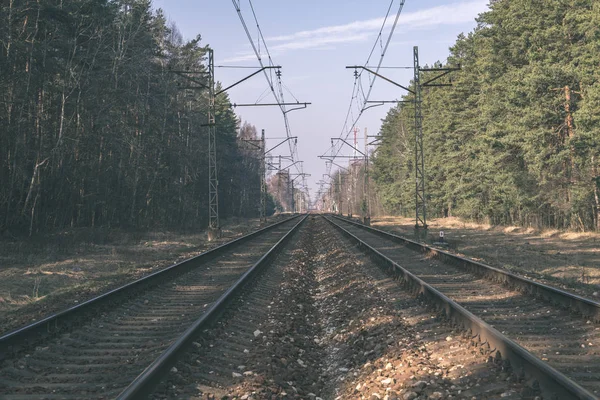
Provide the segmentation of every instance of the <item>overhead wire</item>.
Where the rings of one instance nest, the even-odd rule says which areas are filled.
[[[294,99],[298,104],[299,102],[299,101],[291,91],[286,85],[282,83],[283,86],[286,90]]]
[[[263,43],[264,49],[267,55],[271,66],[274,65],[273,61],[260,26],[252,0],[248,0],[258,31],[259,36]],[[291,129],[289,125],[289,121],[287,117],[287,111],[284,105],[280,104],[284,120],[287,136],[291,138]],[[280,98],[278,101],[280,103],[285,103],[285,99],[283,93],[281,78],[281,74],[277,74],[277,80]],[[296,160],[298,157],[297,146],[290,141],[288,144],[292,157],[296,156]],[[272,74],[273,70],[269,70],[272,82],[273,78]],[[301,172],[301,166],[299,170],[299,168],[296,164],[296,171]],[[277,96],[274,91],[275,98],[277,99]]]
[[[281,80],[281,74],[277,72],[277,81],[273,77],[273,69],[265,69],[263,72],[275,100],[278,104],[283,116],[286,134],[288,141],[288,146],[290,151],[290,155],[293,161],[299,159],[296,141],[291,140],[292,135],[286,108],[284,104],[285,100],[283,92],[283,84]],[[262,46],[267,58],[267,62],[269,66],[275,66],[262,32],[252,0],[248,0],[249,5],[257,28],[257,46],[254,41],[242,14],[241,7],[241,0],[232,0],[234,6],[253,50],[259,62],[261,68],[265,68],[260,46],[262,40]],[[298,173],[303,174],[303,167],[301,162],[293,165]],[[303,183],[306,183],[304,175],[302,177]],[[278,92],[277,94],[274,85],[277,85]]]
[[[373,75],[372,79],[369,79],[369,89],[365,96],[362,84],[362,74],[366,70],[362,69],[355,74],[355,79],[352,94],[345,121],[339,136],[341,139],[345,132],[344,140],[347,140],[350,134],[352,133],[364,111],[364,107],[369,99],[377,76]],[[390,29],[390,32],[386,41],[385,46],[382,46],[382,36],[395,0],[391,0],[384,18],[381,27],[371,50],[363,67],[368,65],[378,44],[380,45],[381,53],[375,72],[378,73],[382,66],[383,61],[395,30],[405,2],[405,0],[400,0],[398,10],[394,21]],[[352,108],[356,98],[357,87],[363,94],[363,104],[356,102],[359,110],[358,114],[355,118]],[[343,142],[339,141],[330,147],[331,151],[331,156],[334,158],[339,155],[343,146]],[[330,163],[326,173],[330,174],[333,164]],[[349,121],[349,116],[352,116],[352,124],[348,129]],[[357,86],[357,79],[359,83]]]
[[[352,94],[345,121],[339,136],[341,138],[344,132],[347,132],[345,140],[352,131],[360,117],[354,118],[352,111],[353,104],[356,98],[357,84],[359,80],[360,86],[358,87],[362,87],[362,73],[365,71],[361,69],[358,73],[355,73],[355,79]],[[382,34],[388,19],[395,0],[391,0],[387,10],[381,27],[378,33],[375,41],[364,64],[366,66],[369,62],[377,46],[377,44]],[[331,147],[333,157],[337,156],[341,150],[343,144],[336,144]],[[348,129],[349,116],[352,116],[353,125]],[[329,175],[331,168],[331,164],[327,172]],[[336,146],[338,146],[338,151],[334,153]],[[400,6],[403,6],[404,1],[402,1]]]
[[[269,88],[266,88],[257,99],[255,102],[257,104],[265,98],[269,93]]]

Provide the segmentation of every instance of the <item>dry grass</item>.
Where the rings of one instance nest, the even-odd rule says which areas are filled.
[[[0,332],[4,332],[46,315],[76,304],[108,290],[119,286],[179,261],[193,256],[257,228],[260,224],[257,219],[232,219],[224,223],[223,238],[214,242],[207,242],[205,232],[183,233],[163,231],[129,232],[118,230],[74,230],[61,232],[30,239],[0,239],[0,327]]]
[[[494,226],[466,221],[453,217],[429,220],[429,242],[433,242],[437,237],[440,230],[444,231],[446,240],[452,245],[450,251],[479,260],[488,264],[555,285],[586,296],[600,298],[600,234],[589,232],[567,232],[555,230],[539,230],[514,226]],[[371,220],[374,226],[410,237],[414,234],[414,220],[406,218],[385,216]]]

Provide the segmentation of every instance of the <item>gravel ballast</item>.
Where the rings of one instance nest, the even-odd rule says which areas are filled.
[[[313,215],[260,278],[254,282],[225,314],[218,327],[201,334],[186,360],[182,360],[155,394],[155,398],[224,399],[367,399],[371,400],[430,399],[506,399],[535,398],[536,394],[521,383],[498,362],[457,332],[417,298],[408,293],[340,235],[322,218]]]

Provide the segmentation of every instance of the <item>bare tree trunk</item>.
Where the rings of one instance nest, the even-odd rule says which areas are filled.
[[[39,192],[38,192],[35,197],[32,207],[31,212],[30,222],[29,233],[30,238],[32,235],[34,223],[35,213],[36,207],[38,200],[39,196]]]
[[[598,166],[594,155],[591,158],[593,179],[594,189],[595,211],[594,220],[595,218],[595,227],[596,231],[600,231],[600,176],[598,176]]]

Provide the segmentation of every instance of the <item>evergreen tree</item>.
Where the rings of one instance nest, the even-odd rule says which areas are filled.
[[[471,34],[458,36],[447,62],[451,67],[459,64],[463,67],[454,76],[452,89],[426,88],[423,99],[427,189],[430,216],[454,215],[500,223],[583,229],[598,229],[600,204],[598,170],[599,145],[598,114],[599,107],[597,67],[600,63],[599,41],[600,35],[600,6],[592,0],[560,0],[552,2],[537,0],[495,0],[490,3],[490,9],[478,17],[478,26]],[[378,190],[387,209],[394,212],[414,207],[414,174],[412,162],[414,155],[414,132],[411,125],[412,107],[408,105],[391,109],[380,130],[385,139],[374,160],[374,173]]]
[[[150,0],[14,0],[0,4],[0,231],[33,233],[44,229],[98,225],[140,228],[155,226],[198,228],[207,225],[208,194],[207,173],[207,90],[179,90],[180,79],[172,70],[203,71],[207,48],[201,44],[200,36],[188,42],[183,41],[175,26],[167,26],[163,11],[152,11]],[[216,98],[216,114],[221,216],[258,215],[259,183],[257,168],[245,172],[253,179],[239,180],[241,152],[237,142],[238,121],[224,93]],[[252,196],[242,208],[235,206],[233,200],[240,191]]]

